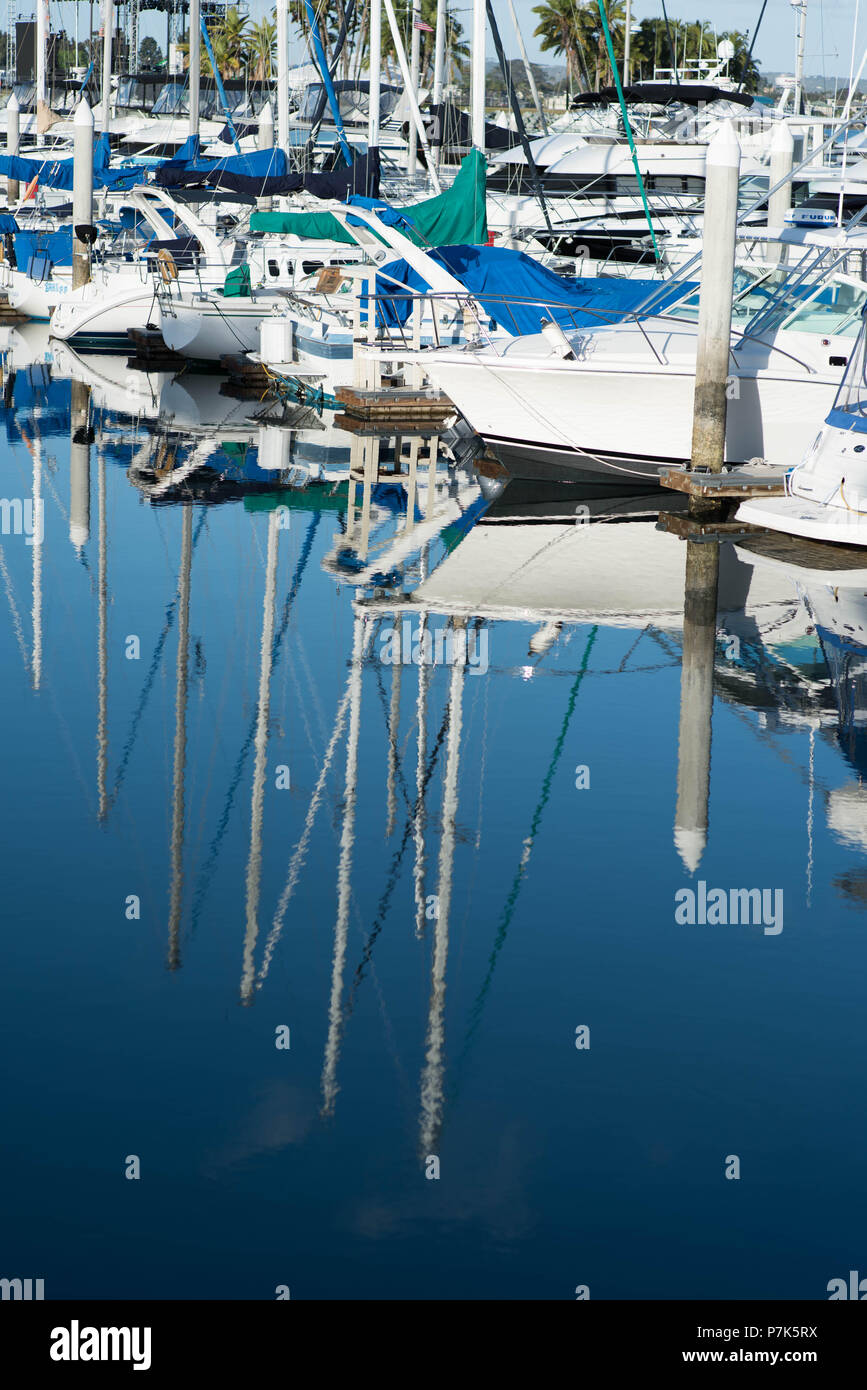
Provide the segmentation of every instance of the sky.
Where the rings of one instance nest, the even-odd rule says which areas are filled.
[[[808,8],[805,70],[808,75],[823,74],[845,76],[849,71],[856,6],[860,6],[858,36],[862,49],[867,42],[867,0],[809,0]],[[768,71],[792,70],[794,66],[796,18],[789,0],[769,0],[754,51],[760,67]],[[707,19],[718,31],[732,29],[751,33],[758,19],[762,0],[666,0],[670,21]],[[552,55],[543,54],[533,36],[536,20],[532,12],[535,0],[514,0],[517,13],[531,59],[546,63],[559,61]],[[494,0],[507,55],[519,56],[505,0]],[[662,16],[661,0],[632,0],[635,20]],[[165,17],[146,15],[141,20],[141,36],[152,32],[164,46]],[[71,35],[74,28],[74,4],[51,4],[52,15],[58,14]],[[457,0],[451,7],[468,32],[472,21],[470,0]],[[248,11],[255,21],[273,9],[273,0],[249,0]],[[81,5],[80,22],[82,38],[87,22],[88,5]],[[303,51],[298,43],[298,60],[303,61]],[[495,57],[489,38],[488,56]],[[26,3],[20,6],[22,14],[29,12]]]

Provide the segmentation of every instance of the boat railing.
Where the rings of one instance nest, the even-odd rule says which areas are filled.
[[[502,349],[505,340],[495,337],[499,327],[511,323],[512,339],[528,335],[516,316],[517,309],[539,311],[541,332],[545,323],[554,323],[563,333],[564,345],[576,356],[581,342],[571,343],[568,335],[592,332],[597,328],[631,325],[638,329],[642,339],[660,365],[667,365],[667,359],[648,333],[642,312],[634,310],[607,310],[517,296],[505,296],[484,292],[481,296],[453,291],[417,293],[388,290],[360,297],[359,326],[370,345],[412,353],[422,349],[422,334],[426,327],[436,348],[455,346],[453,333],[456,323],[462,322],[467,344]],[[747,327],[744,332],[732,329],[732,364],[737,368],[736,348],[751,342],[789,360],[811,375],[817,371],[814,366]],[[672,328],[683,326],[696,330],[697,317],[663,311],[653,316],[657,327]],[[452,329],[451,341],[442,342],[444,327]],[[372,301],[375,310],[371,319],[369,306]]]

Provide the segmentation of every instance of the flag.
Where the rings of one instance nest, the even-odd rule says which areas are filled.
[[[419,31],[427,33],[435,33],[434,28],[422,20],[414,21],[414,28]]]

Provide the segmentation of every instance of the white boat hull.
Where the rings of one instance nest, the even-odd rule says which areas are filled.
[[[670,352],[666,361],[648,364],[647,354],[619,358],[593,345],[585,360],[564,360],[553,355],[533,358],[491,353],[444,352],[421,353],[415,358],[491,447],[512,475],[533,479],[605,481],[631,487],[642,481],[655,484],[662,468],[683,464],[690,458],[694,391],[694,353]],[[801,459],[805,437],[814,432],[830,408],[839,383],[840,369],[829,366],[829,357],[851,351],[851,340],[832,341],[810,367],[752,345],[738,354],[740,370],[730,378],[726,441],[726,463],[740,464],[759,459],[789,469]]]
[[[163,340],[171,350],[192,359],[204,361],[218,361],[224,356],[258,350],[260,327],[263,318],[271,312],[272,299],[263,295],[254,299],[233,298],[225,299],[219,294],[186,297],[163,302],[160,312],[160,323]]]

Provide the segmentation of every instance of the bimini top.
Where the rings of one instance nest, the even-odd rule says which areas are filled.
[[[678,103],[695,106],[720,100],[727,101],[749,108],[755,103],[753,97],[744,93],[725,90],[709,84],[669,84],[660,82],[631,84],[623,88],[624,99],[629,103],[650,103],[665,105]],[[619,101],[617,87],[603,87],[597,92],[578,93],[573,99],[571,105],[572,109],[602,104],[609,104]]]

